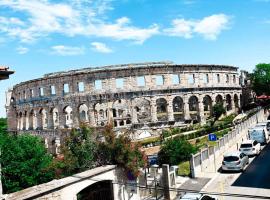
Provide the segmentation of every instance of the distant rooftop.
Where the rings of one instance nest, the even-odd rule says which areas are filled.
[[[141,68],[152,67],[154,67],[175,66],[173,65],[182,66],[207,66],[226,67],[236,68],[238,67],[223,65],[216,65],[196,64],[176,64],[171,61],[162,61],[160,62],[151,62],[135,63],[123,64],[111,65],[96,67],[90,67],[79,69],[66,71],[62,71],[58,72],[45,74],[44,77],[63,76],[69,74],[73,74],[93,72],[104,71],[108,70],[108,71],[112,70],[127,69]]]
[[[14,73],[14,71],[10,71],[9,68],[10,67],[0,66],[0,80],[8,79],[10,77],[8,76]]]

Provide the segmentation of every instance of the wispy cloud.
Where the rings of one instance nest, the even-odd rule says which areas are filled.
[[[109,48],[106,44],[99,42],[92,42],[91,45],[93,50],[94,50],[101,53],[111,53],[112,51],[113,50]]]
[[[84,52],[84,47],[67,46],[61,45],[55,45],[57,46],[52,46],[51,48],[52,52],[50,53],[63,56],[69,56],[80,55],[84,54],[85,50]]]
[[[20,54],[24,54],[28,53],[29,49],[25,47],[20,46],[16,48],[16,51]]]
[[[183,18],[179,19],[174,19],[172,22],[172,27],[164,30],[164,33],[170,36],[182,37],[187,38],[191,38],[196,34],[202,35],[205,39],[212,40],[216,40],[218,35],[222,32],[221,31],[229,28],[228,26],[230,21],[230,17],[224,14],[214,14],[216,15],[207,16],[200,20],[187,20]]]
[[[194,0],[184,0],[183,3],[183,4],[188,5],[195,4],[197,2]]]
[[[12,37],[18,38],[23,42],[31,42],[54,33],[59,33],[70,37],[79,35],[111,38],[117,40],[130,40],[138,43],[142,43],[149,38],[158,33],[159,27],[155,24],[142,28],[131,25],[130,19],[126,17],[122,17],[113,22],[107,22],[104,18],[104,13],[109,10],[113,9],[110,3],[110,0],[86,1],[84,0],[68,1],[65,3],[52,3],[55,1],[43,0],[0,0],[0,8],[8,8],[17,13],[19,12],[26,16],[22,19],[11,18],[11,20],[2,16],[0,19],[0,32],[3,32]]]
[[[265,3],[270,2],[270,0],[253,0],[256,2],[264,2]]]
[[[264,24],[270,24],[270,19],[264,19],[266,20],[262,20],[261,23]]]

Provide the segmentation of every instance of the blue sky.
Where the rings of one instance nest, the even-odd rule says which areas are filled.
[[[0,116],[5,116],[5,91],[17,83],[42,76],[46,73],[57,71],[86,67],[125,63],[169,60],[179,64],[224,64],[233,65],[251,72],[256,64],[262,62],[269,63],[270,53],[270,0],[168,0],[61,0],[0,0],[0,65],[8,66],[17,72],[9,80],[0,82]]]

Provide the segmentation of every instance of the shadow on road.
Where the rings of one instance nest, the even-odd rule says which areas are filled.
[[[233,186],[244,187],[261,188],[266,189],[270,189],[270,144],[267,144],[263,150],[261,151],[260,155],[255,158],[254,158],[253,162],[249,164],[249,165],[246,169],[232,185]]]

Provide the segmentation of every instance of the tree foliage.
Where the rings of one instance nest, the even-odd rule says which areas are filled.
[[[128,134],[123,134],[118,137],[116,137],[111,125],[107,125],[109,126],[106,126],[104,132],[103,130],[104,141],[99,143],[98,149],[99,161],[104,164],[115,164],[122,167],[127,171],[125,172],[131,173],[136,178],[139,174],[139,169],[146,166],[147,160],[147,159],[144,153],[140,150],[140,146],[139,143],[133,142],[131,140]]]
[[[10,135],[2,131],[0,134],[1,161],[2,171],[2,178],[3,190],[5,193],[9,193],[13,192],[52,180],[54,178],[54,174],[49,168],[53,158],[47,153],[43,143],[38,137],[32,136],[26,134],[17,136]]]
[[[253,89],[256,93],[258,95],[267,94],[265,95],[270,95],[270,86],[269,88],[270,80],[270,62],[269,64],[263,63],[259,64],[257,64],[255,69],[251,77],[252,81],[252,85]]]
[[[192,154],[196,152],[196,148],[192,146],[189,142],[179,137],[174,137],[176,138],[169,139],[165,141],[162,145],[159,153],[158,154],[158,162],[160,165],[163,164],[178,165],[180,162],[189,160]]]
[[[213,118],[214,116],[215,120],[219,120],[218,119],[221,115],[226,113],[226,111],[223,105],[224,104],[218,103],[214,105],[213,108]]]
[[[93,168],[96,164],[95,159],[97,147],[93,137],[93,129],[86,126],[82,126],[79,130],[73,129],[70,134],[66,139],[62,147],[62,155],[55,159],[52,169],[56,170],[57,177],[61,177],[66,176],[83,171],[87,169]]]

